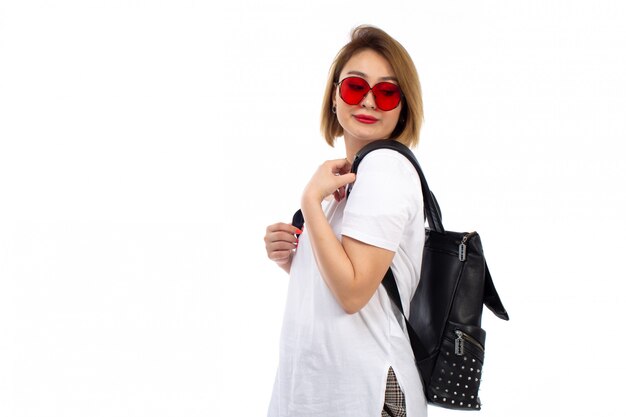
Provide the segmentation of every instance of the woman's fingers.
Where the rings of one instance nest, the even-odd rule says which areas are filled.
[[[336,201],[338,202],[342,200],[341,194],[339,189],[338,189],[333,192],[333,196],[335,200]]]
[[[283,263],[288,261],[292,251],[297,247],[298,238],[294,234],[302,234],[301,230],[289,224],[283,223],[277,223],[267,227],[265,237],[266,251],[269,258],[278,263]]]
[[[277,233],[284,232],[293,235],[302,233],[302,231],[296,227],[290,224],[284,223],[276,223],[267,227],[266,232],[266,236],[273,233]]]
[[[337,184],[336,190],[337,189],[351,183],[355,181],[356,175],[350,172],[351,164],[345,159],[329,160],[325,164],[331,168],[331,172],[334,174],[335,184]]]
[[[267,255],[270,260],[277,262],[284,261],[288,261],[292,253],[297,245],[289,243],[287,247],[281,246],[280,248],[275,245],[271,246],[272,247],[267,248]]]
[[[291,250],[297,247],[297,239],[295,242],[287,241],[275,241],[270,243],[266,245],[268,252],[278,251],[285,250]]]
[[[333,195],[336,201],[338,202],[342,200],[346,195],[346,188],[344,185],[333,192]]]
[[[286,232],[278,231],[280,232],[272,232],[266,235],[265,241],[267,246],[272,243],[285,241],[286,242],[296,243],[298,239],[294,234]]]
[[[294,226],[284,223],[277,223],[267,227],[266,232],[265,239],[266,245],[276,241],[280,241],[297,242],[296,234],[301,234],[302,231]]]
[[[287,251],[279,251],[268,254],[269,259],[275,262],[279,265],[289,263],[292,252],[291,250]]]
[[[326,163],[331,165],[334,173],[337,173],[342,175],[350,172],[351,168],[351,164],[345,158],[343,159],[330,160],[326,162]]]
[[[344,174],[339,174],[335,176],[335,183],[337,186],[336,188],[344,187],[349,184],[354,182],[356,179],[356,175],[353,173],[348,173]]]
[[[334,195],[335,199],[341,199],[344,192],[339,189],[355,181],[356,175],[349,172],[351,165],[344,159],[325,161],[318,169],[307,185],[303,194],[303,198],[310,201],[320,202],[329,195]],[[339,193],[335,194],[336,190]]]

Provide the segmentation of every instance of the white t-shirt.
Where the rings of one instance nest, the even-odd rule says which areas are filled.
[[[391,366],[405,395],[408,417],[426,417],[426,404],[410,344],[391,301],[382,285],[360,311],[351,315],[342,309],[321,276],[313,255],[305,224],[291,267],[289,287],[280,344],[279,364],[268,416],[273,417],[380,417],[383,406],[388,370]],[[368,154],[361,163],[349,198],[338,203],[333,200],[325,205],[325,213],[337,237],[343,235],[395,252],[392,264],[405,312],[409,313],[409,302],[418,285],[424,241],[424,226],[423,203],[418,175],[409,161],[397,151],[382,149]]]

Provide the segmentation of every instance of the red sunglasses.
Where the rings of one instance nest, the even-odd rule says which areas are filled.
[[[337,84],[339,87],[339,94],[343,101],[350,105],[356,105],[360,103],[371,90],[374,96],[374,100],[379,110],[388,111],[395,109],[401,103],[402,94],[399,86],[389,82],[381,82],[371,87],[363,78],[351,76],[342,80]]]

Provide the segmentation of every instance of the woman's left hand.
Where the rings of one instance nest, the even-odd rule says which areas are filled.
[[[346,189],[347,185],[355,181],[356,177],[355,173],[350,173],[351,165],[346,159],[325,161],[317,170],[305,188],[302,196],[303,202],[306,201],[320,203],[328,196],[332,194],[338,202],[345,197]]]

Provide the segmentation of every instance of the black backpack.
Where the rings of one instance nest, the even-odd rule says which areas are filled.
[[[444,230],[438,204],[428,185],[416,158],[409,148],[394,140],[379,140],[366,145],[357,154],[352,166],[352,172],[356,173],[360,163],[368,153],[377,149],[390,149],[400,152],[413,164],[419,174],[424,202],[424,213],[428,223],[419,284],[411,300],[409,318],[405,316],[400,300],[399,291],[390,267],[382,282],[393,302],[403,313],[412,348],[427,400],[431,404],[459,410],[480,410],[481,404],[478,394],[482,373],[486,333],[481,327],[483,303],[498,317],[505,320],[509,318],[496,290],[486,264],[479,235],[475,232],[463,233]],[[292,224],[300,229],[305,222],[299,209],[294,215]]]

